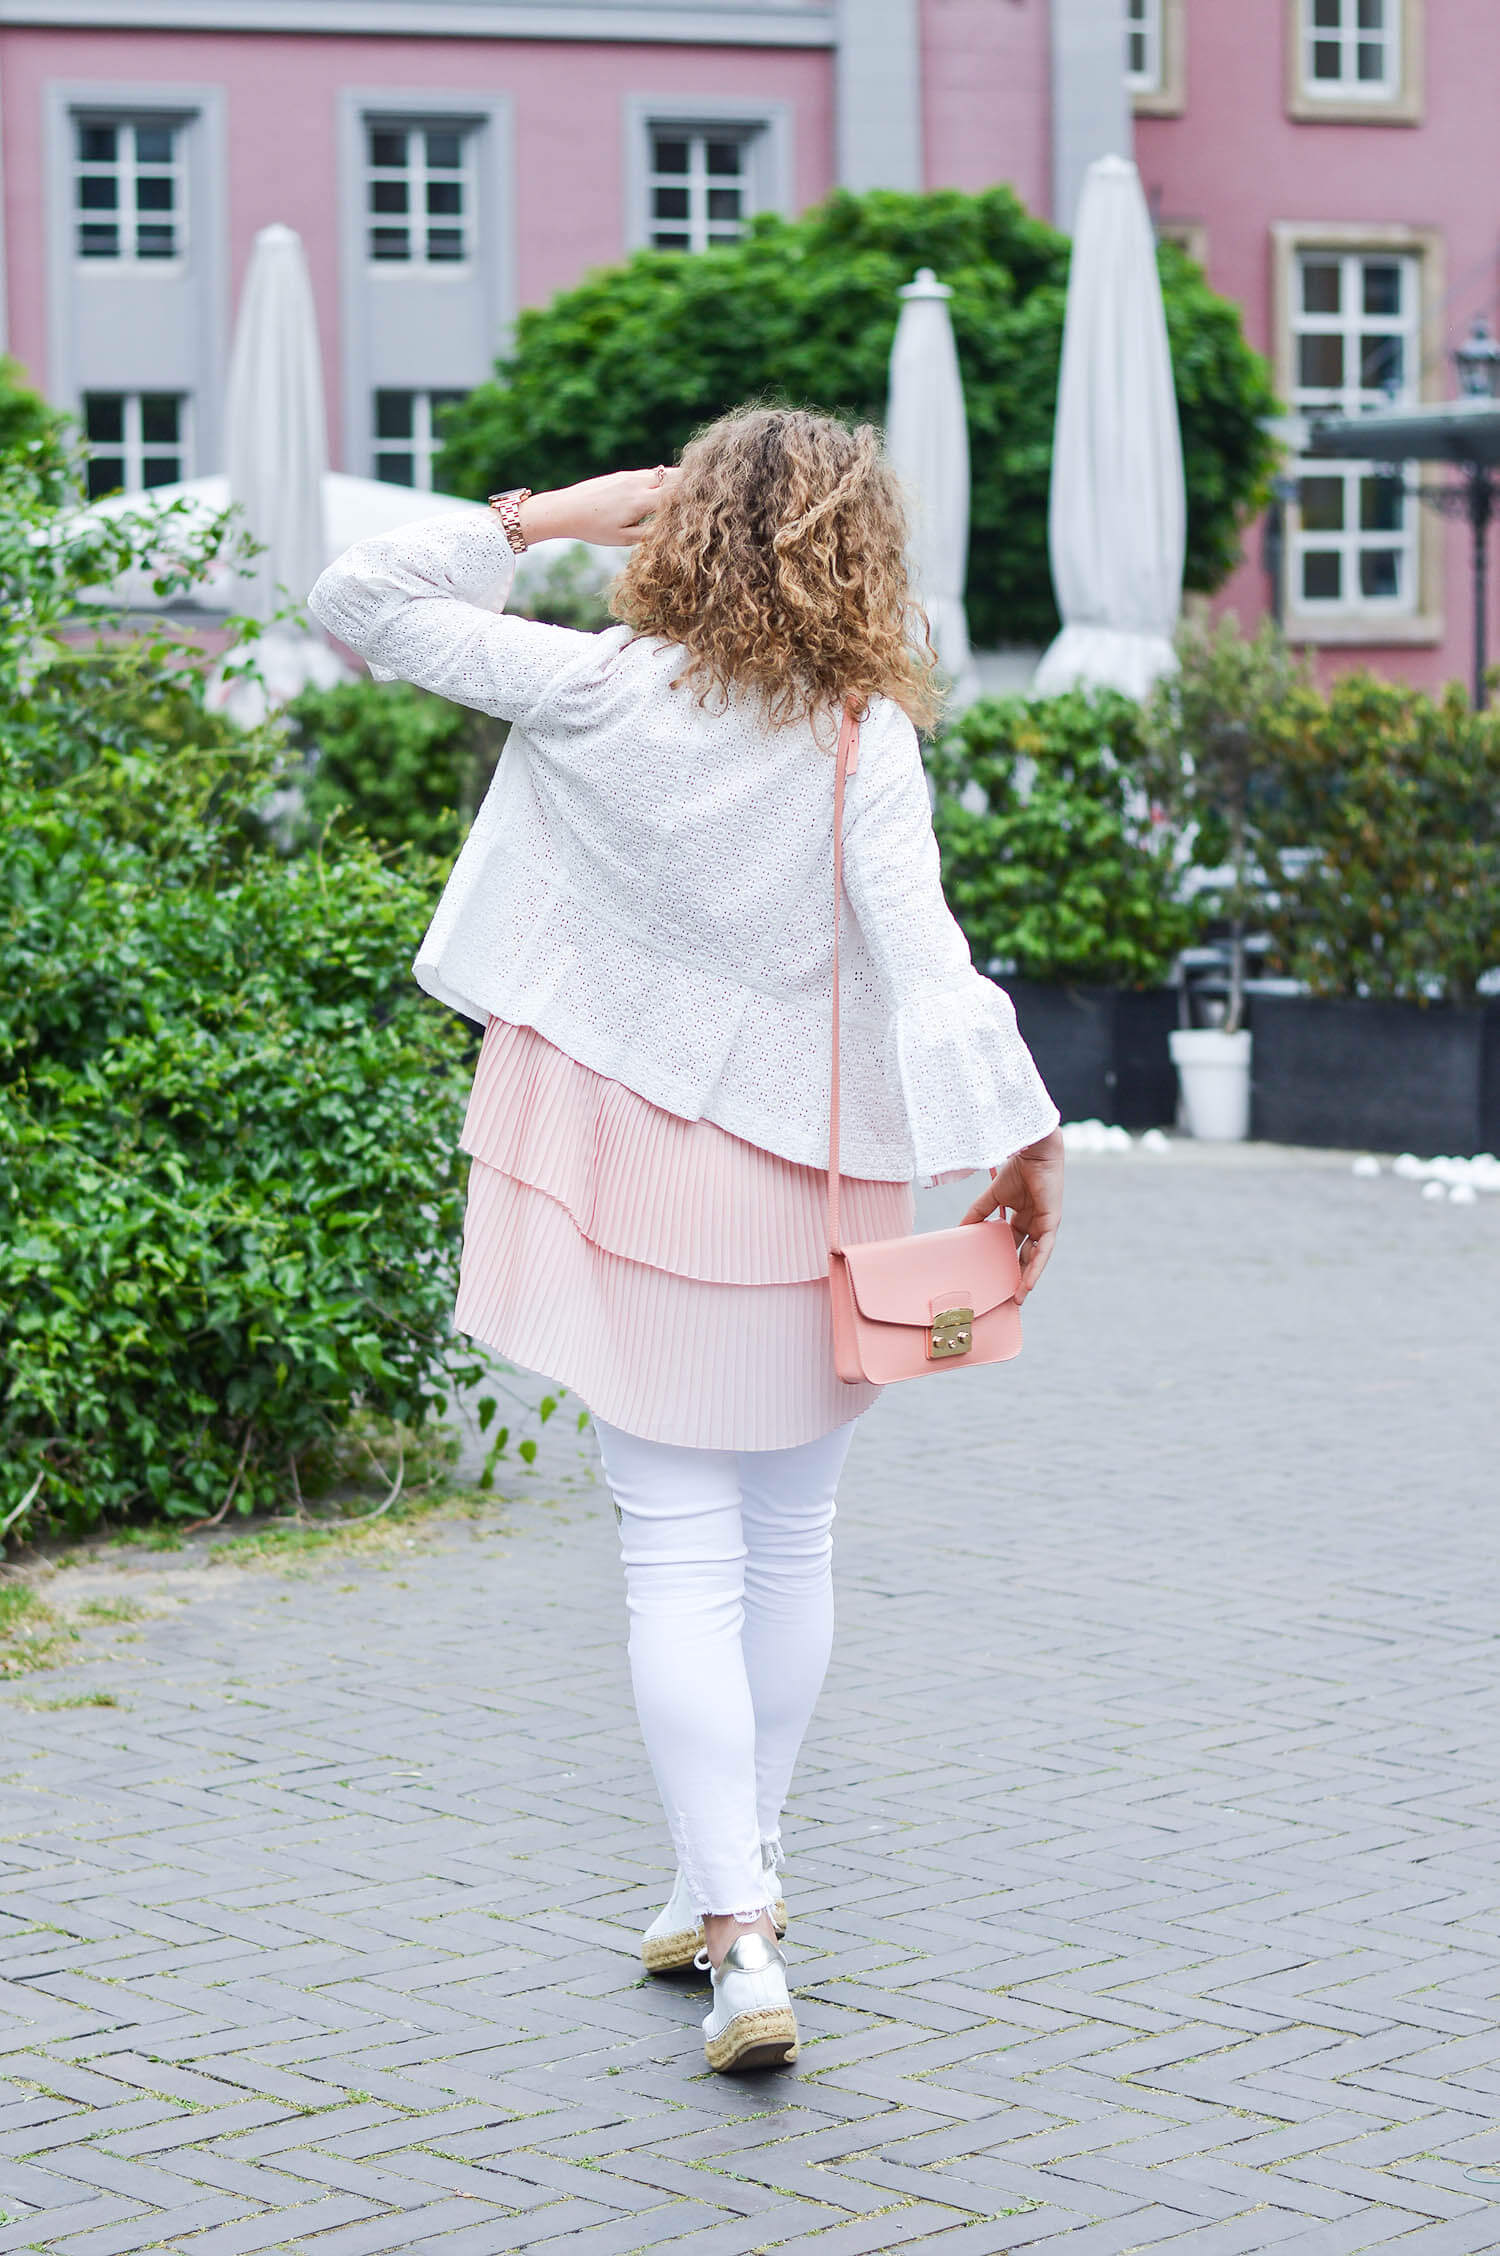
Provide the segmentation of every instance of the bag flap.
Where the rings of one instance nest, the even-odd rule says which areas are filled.
[[[859,1312],[869,1320],[927,1327],[935,1310],[951,1306],[969,1306],[976,1318],[1013,1297],[1021,1276],[1018,1255],[1010,1225],[1002,1221],[973,1224],[906,1238],[844,1245],[842,1252]]]

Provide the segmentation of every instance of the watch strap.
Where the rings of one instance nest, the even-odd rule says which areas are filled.
[[[488,496],[489,505],[497,512],[512,551],[518,555],[526,551],[528,544],[521,527],[519,511],[521,504],[531,496],[532,488],[516,488]]]

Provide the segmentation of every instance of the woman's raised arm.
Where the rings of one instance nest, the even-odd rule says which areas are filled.
[[[562,673],[589,660],[596,643],[593,635],[501,614],[514,577],[515,557],[498,514],[454,513],[418,522],[398,532],[354,545],[323,572],[308,598],[308,609],[332,635],[365,658],[377,679],[403,680],[523,726]],[[626,547],[641,534],[661,487],[675,472],[627,471],[528,498],[521,506],[521,526],[527,542],[559,538]]]

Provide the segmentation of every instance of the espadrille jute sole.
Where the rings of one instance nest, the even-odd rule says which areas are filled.
[[[709,2067],[720,2072],[779,2067],[792,2064],[799,2055],[795,2017],[790,2008],[775,2008],[739,2014],[716,2036],[705,2036],[705,2049]]]
[[[662,1973],[684,1970],[691,1967],[698,1952],[706,1946],[704,1930],[701,1922],[695,1929],[679,1931],[670,1935],[643,1939],[641,1949],[643,1963],[647,1972]],[[778,1940],[785,1935],[787,1924],[785,1901],[779,1899],[771,1909]]]
[[[683,1930],[670,1935],[642,1939],[641,1954],[646,1971],[653,1973],[675,1971],[691,1967],[698,1951],[704,1947],[704,1931],[701,1925],[694,1929]]]

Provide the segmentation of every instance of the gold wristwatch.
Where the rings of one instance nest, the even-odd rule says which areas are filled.
[[[532,488],[517,488],[490,495],[487,500],[499,517],[513,552],[518,555],[526,551],[528,544],[521,527],[519,513],[521,504],[531,496]]]

